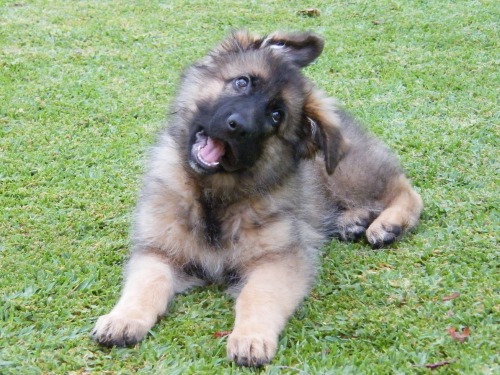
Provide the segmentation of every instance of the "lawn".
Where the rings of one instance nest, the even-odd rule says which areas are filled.
[[[492,374],[500,372],[498,319],[500,315],[499,229],[500,1],[460,1],[345,0],[333,1],[62,1],[0,1],[0,374],[409,374]],[[177,298],[168,316],[155,326],[146,340],[130,349],[102,349],[88,338],[97,317],[112,308],[120,292],[122,262],[127,258],[131,217],[147,150],[163,125],[183,67],[200,57],[230,30],[242,27],[261,33],[281,30],[314,30],[326,38],[325,54],[305,72],[399,154],[407,173],[426,204],[419,228],[396,244],[379,252],[362,243],[348,244],[334,241],[323,250],[323,262],[317,286],[291,320],[280,340],[279,351],[272,364],[259,370],[241,369],[225,360],[225,339],[216,333],[231,330],[233,301],[219,287],[200,288]],[[303,11],[314,6],[320,14]]]

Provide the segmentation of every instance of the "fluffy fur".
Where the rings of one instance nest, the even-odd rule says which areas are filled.
[[[228,339],[227,357],[240,365],[257,366],[270,362],[275,354],[279,335],[289,317],[307,294],[315,278],[319,249],[334,236],[346,241],[365,237],[375,249],[390,243],[416,224],[422,209],[422,202],[405,177],[396,158],[380,141],[369,135],[309,80],[300,71],[322,54],[323,40],[313,33],[276,33],[263,37],[236,31],[207,55],[185,71],[169,122],[152,151],[135,215],[132,253],[126,268],[125,284],[120,300],[110,313],[98,319],[93,335],[100,344],[124,346],[139,342],[165,312],[168,304],[175,294],[194,286],[209,283],[226,283],[236,297],[234,329]]]

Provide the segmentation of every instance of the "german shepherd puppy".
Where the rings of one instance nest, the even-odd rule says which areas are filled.
[[[212,283],[226,283],[236,298],[234,328],[228,338],[227,357],[241,366],[259,366],[270,362],[277,349],[278,337],[288,319],[309,291],[316,275],[319,249],[334,236],[346,241],[365,237],[374,249],[389,244],[416,225],[423,207],[421,199],[405,177],[395,156],[378,140],[369,135],[301,73],[301,69],[315,60],[323,50],[323,39],[312,33],[274,33],[263,38],[239,30],[231,35],[205,57],[184,72],[170,121],[152,151],[135,215],[132,253],[126,267],[124,288],[118,303],[110,313],[99,318],[93,332],[95,341],[108,346],[128,346],[142,340],[165,311],[174,295],[191,287]]]

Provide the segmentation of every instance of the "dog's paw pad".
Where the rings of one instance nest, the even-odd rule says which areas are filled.
[[[120,314],[114,313],[110,313],[99,318],[91,335],[93,339],[101,345],[109,347],[115,346],[122,347],[134,345],[146,335],[150,327],[146,322],[141,319],[130,318]]]
[[[392,243],[402,234],[402,228],[398,225],[394,225],[382,224],[374,227],[372,226],[369,227],[366,233],[367,238],[369,242],[374,249],[379,249]]]
[[[228,358],[241,366],[259,367],[269,363],[274,356],[277,348],[277,338],[263,334],[254,333],[246,335],[234,332],[228,337],[227,352]]]

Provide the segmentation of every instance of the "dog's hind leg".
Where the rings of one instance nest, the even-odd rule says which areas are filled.
[[[375,248],[380,248],[395,241],[404,232],[414,227],[417,223],[423,208],[423,203],[421,198],[418,193],[413,190],[409,182],[404,175],[400,175],[392,179],[387,187],[387,192],[384,196],[384,209],[376,219],[371,224],[366,231],[366,236],[370,244]]]
[[[344,241],[356,241],[364,237],[367,229],[373,220],[375,215],[368,209],[364,208],[351,208],[343,211],[335,221],[335,228],[331,230],[331,235]]]
[[[157,255],[140,252],[132,256],[127,266],[126,279],[123,291],[120,300],[110,313],[99,318],[92,334],[95,340],[100,344],[106,346],[125,346],[134,344],[141,340],[153,326],[161,315],[165,313],[169,301],[174,295],[174,272],[171,266]]]

